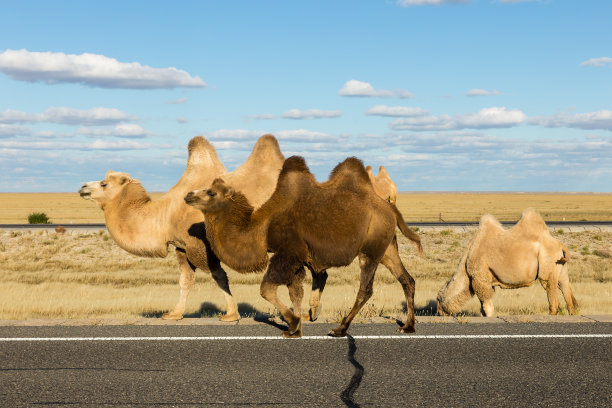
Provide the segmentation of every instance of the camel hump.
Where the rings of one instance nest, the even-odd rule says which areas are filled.
[[[353,190],[355,191],[372,190],[373,188],[370,178],[361,160],[354,157],[349,157],[335,167],[331,173],[327,184],[336,188]]]
[[[366,171],[367,172],[369,176],[373,176],[372,170],[372,166],[370,165],[369,165],[365,167]]]
[[[239,173],[242,171],[252,174],[258,169],[271,167],[278,172],[284,160],[284,158],[277,140],[272,134],[267,134],[260,137],[254,146],[251,153],[245,162],[235,171]]]
[[[283,157],[280,148],[278,141],[274,135],[270,134],[265,134],[259,138],[255,145],[253,149],[253,154],[262,154],[278,156]]]
[[[188,158],[187,167],[188,169],[193,166],[202,166],[216,168],[214,167],[223,166],[218,157],[216,150],[208,140],[201,136],[196,136],[189,141],[188,146]]]
[[[536,237],[543,233],[547,233],[548,229],[545,222],[539,213],[533,208],[530,207],[523,210],[521,217],[513,228],[514,229],[528,236]]]
[[[496,229],[500,229],[503,228],[501,224],[493,215],[489,214],[485,214],[481,217],[479,225],[479,230],[485,230],[492,227]]]
[[[204,149],[211,148],[212,148],[212,145],[202,136],[196,136],[191,139],[188,144],[188,150],[189,154],[190,154],[197,149],[204,148]]]
[[[292,156],[285,160],[280,174],[285,174],[290,172],[294,172],[311,173],[306,163],[305,159],[301,156]]]
[[[382,164],[379,168],[379,169],[378,177],[382,177],[389,178],[390,180],[390,176],[386,169]]]

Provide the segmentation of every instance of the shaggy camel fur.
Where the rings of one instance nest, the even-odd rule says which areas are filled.
[[[220,318],[224,321],[234,321],[239,319],[237,305],[231,294],[226,272],[221,266],[219,260],[210,249],[204,228],[204,218],[201,212],[185,204],[184,197],[187,192],[200,187],[207,186],[216,178],[221,176],[230,183],[243,186],[244,192],[256,206],[262,205],[273,192],[284,160],[276,139],[271,135],[264,135],[259,139],[247,161],[232,173],[227,174],[212,145],[202,137],[196,137],[191,140],[188,147],[189,155],[185,172],[177,184],[158,200],[152,201],[139,181],[131,178],[129,174],[109,171],[104,180],[86,183],[79,192],[82,197],[96,202],[103,210],[108,231],[120,247],[133,254],[146,257],[166,257],[168,245],[175,245],[180,275],[179,281],[180,287],[179,299],[173,310],[163,315],[162,318],[177,320],[183,317],[188,293],[194,282],[196,268],[210,272],[218,286],[223,290],[227,306],[226,314]]]
[[[492,300],[495,286],[506,288],[515,288],[531,286],[537,279],[547,292],[550,314],[556,314],[558,309],[557,285],[561,288],[570,314],[574,314],[577,304],[571,289],[568,274],[567,263],[569,259],[569,252],[565,245],[551,236],[543,219],[533,208],[524,209],[519,222],[509,230],[504,230],[499,222],[492,215],[484,215],[481,219],[479,229],[469,244],[452,278],[442,286],[437,297],[439,314],[454,314],[460,311],[463,304],[475,293],[481,302],[481,313],[486,316],[493,316],[494,309]]]
[[[379,172],[377,176],[373,175],[371,166],[367,166],[366,170],[375,191],[379,196],[393,204],[396,204],[397,196],[397,187],[386,170],[384,166],[381,165],[379,168]]]
[[[396,207],[376,195],[361,161],[352,157],[339,164],[333,171],[328,182],[318,184],[302,157],[294,156],[285,161],[273,196],[256,212],[243,195],[217,178],[208,190],[191,192],[185,198],[185,202],[205,212],[206,233],[212,249],[223,262],[240,272],[259,271],[268,266],[260,287],[261,295],[278,309],[290,326],[283,337],[300,337],[302,333],[301,320],[302,284],[305,274],[304,265],[316,274],[329,268],[348,265],[359,256],[361,270],[360,287],[353,309],[330,334],[334,336],[344,336],[352,320],[372,294],[373,277],[379,263],[383,263],[401,283],[405,294],[407,309],[407,323],[399,330],[405,333],[414,332],[414,281],[401,262],[395,241],[396,224],[405,235],[411,235]],[[283,304],[276,294],[279,285],[287,285],[293,306],[293,311]],[[268,264],[267,250],[274,253]]]

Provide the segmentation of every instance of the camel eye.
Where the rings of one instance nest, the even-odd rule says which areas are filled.
[[[108,185],[106,182],[101,182],[100,185],[103,189],[104,188]]]
[[[210,197],[214,197],[216,196],[216,192],[209,190],[208,189],[207,194]]]

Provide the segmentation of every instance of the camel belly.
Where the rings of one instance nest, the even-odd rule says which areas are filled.
[[[527,259],[523,258],[513,262],[502,263],[490,268],[493,276],[493,286],[499,286],[503,288],[515,288],[529,286],[537,279],[538,271],[538,262],[537,258],[531,259]]]

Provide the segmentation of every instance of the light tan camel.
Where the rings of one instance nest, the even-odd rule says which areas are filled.
[[[109,171],[104,180],[86,183],[79,192],[82,197],[96,202],[103,210],[108,231],[120,247],[133,254],[146,257],[166,257],[169,245],[175,245],[180,275],[179,281],[180,287],[179,299],[173,310],[163,315],[162,318],[177,320],[183,317],[188,293],[194,282],[196,267],[210,273],[219,287],[223,290],[227,306],[226,313],[220,319],[224,321],[234,321],[239,319],[237,305],[231,294],[226,272],[222,268],[218,259],[210,249],[204,228],[204,218],[201,212],[185,204],[184,197],[191,189],[209,186],[216,177],[222,177],[229,182],[241,186],[256,206],[260,206],[273,193],[284,159],[276,139],[271,135],[264,135],[257,142],[247,161],[231,173],[227,173],[214,148],[207,140],[199,136],[192,139],[188,147],[189,155],[185,172],[176,185],[158,200],[152,201],[139,181],[131,178],[129,174]]]
[[[214,252],[224,263],[243,273],[261,270],[268,266],[260,287],[261,295],[277,308],[289,325],[288,331],[283,333],[283,337],[298,337],[302,335],[301,321],[302,283],[305,274],[304,265],[316,274],[329,268],[348,265],[358,256],[361,268],[360,288],[352,310],[330,334],[334,336],[344,336],[352,320],[372,294],[373,277],[379,263],[383,263],[401,283],[405,295],[407,308],[407,322],[400,330],[405,333],[414,332],[414,281],[401,262],[395,241],[396,225],[408,237],[409,230],[396,207],[376,195],[361,160],[350,158],[339,164],[333,171],[328,182],[318,184],[302,157],[294,156],[286,160],[281,171],[275,192],[261,208],[255,211],[244,195],[217,178],[209,189],[191,192],[185,198],[186,202],[204,212],[207,237]],[[286,284],[293,306],[293,311],[284,305],[277,296],[277,287]],[[267,251],[275,253],[268,263]]]
[[[398,190],[396,185],[391,178],[385,167],[381,165],[379,168],[379,172],[377,176],[373,175],[371,166],[367,166],[366,170],[376,193],[381,197],[386,200],[393,204],[396,204]]]
[[[486,316],[494,316],[493,298],[495,285],[504,288],[515,288],[531,286],[538,279],[547,292],[550,314],[556,314],[558,309],[557,285],[561,288],[570,314],[574,314],[577,306],[569,281],[567,263],[569,259],[569,252],[565,245],[551,236],[543,219],[533,208],[526,208],[517,224],[508,230],[504,230],[500,223],[491,215],[484,215],[481,219],[478,231],[467,247],[455,273],[449,281],[442,286],[437,296],[439,314],[454,314],[460,311],[461,307],[475,293],[481,303],[481,313]]]

